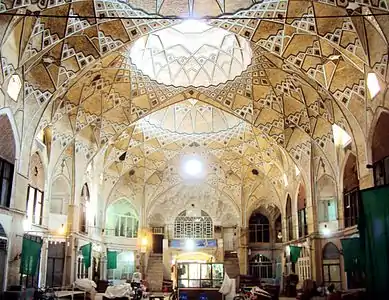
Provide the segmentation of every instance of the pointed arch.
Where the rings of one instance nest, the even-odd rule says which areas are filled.
[[[374,182],[375,186],[389,184],[389,126],[389,112],[385,110],[380,112],[379,116],[372,135],[372,139],[371,148],[373,168],[374,178]]]
[[[125,198],[121,198],[109,204],[105,213],[106,216],[105,221],[105,235],[111,235],[121,237],[131,238],[135,238],[138,236],[139,224],[139,214],[135,207],[129,199]]]
[[[67,215],[68,210],[68,206],[70,202],[71,194],[71,189],[69,181],[65,176],[61,175],[55,178],[52,184],[51,190],[50,205],[50,213],[54,214],[58,214]]]
[[[298,229],[299,237],[300,238],[308,235],[307,213],[306,210],[306,194],[305,187],[303,183],[300,183],[298,191],[297,202],[298,225]]]
[[[11,199],[13,187],[14,170],[14,166],[16,157],[16,146],[14,132],[11,122],[9,118],[8,113],[4,113],[4,110],[0,110],[0,206],[9,207],[11,206]]]
[[[264,214],[258,211],[254,211],[251,216],[249,220],[249,242],[252,243],[269,243],[270,241],[270,225],[269,218]]]
[[[288,193],[286,203],[286,226],[287,236],[287,240],[290,241],[294,239],[293,228],[293,220],[292,205],[292,201],[290,196]]]
[[[85,183],[82,188],[81,193],[80,203],[79,210],[79,231],[82,233],[88,233],[88,220],[89,222],[88,217],[87,210],[89,206],[90,208],[90,193],[89,188],[87,183]]]
[[[358,221],[359,211],[359,182],[357,166],[357,158],[352,152],[348,152],[346,157],[346,161],[344,166],[342,179],[343,181],[343,210],[344,226],[345,228],[357,225]]]

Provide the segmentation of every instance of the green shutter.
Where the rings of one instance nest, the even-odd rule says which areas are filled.
[[[81,247],[80,249],[82,253],[83,259],[84,264],[86,269],[87,269],[91,266],[92,252],[92,242]]]
[[[290,260],[292,263],[296,263],[297,262],[299,257],[300,257],[301,247],[294,246],[290,246]]]
[[[41,242],[37,242],[27,238],[23,238],[22,249],[21,261],[20,268],[20,274],[35,276],[37,272],[39,260],[40,260],[40,256],[42,243]]]
[[[344,267],[346,272],[359,271],[363,271],[363,267],[364,255],[361,246],[360,239],[358,238],[347,238],[341,240],[344,259]]]
[[[107,269],[116,269],[117,267],[117,252],[115,251],[107,251]]]

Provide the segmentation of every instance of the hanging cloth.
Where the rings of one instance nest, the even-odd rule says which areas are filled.
[[[87,269],[91,266],[92,252],[92,243],[90,243],[85,245],[81,247],[80,246],[81,253],[82,251],[83,261],[86,269]]]
[[[364,254],[362,250],[361,245],[360,238],[347,238],[341,240],[342,248],[343,252],[344,262],[345,271],[348,272],[359,271],[363,271],[364,265]]]
[[[20,274],[35,276],[37,272],[39,262],[40,258],[42,243],[27,238],[23,238],[22,247],[21,261],[20,268]]]
[[[359,229],[362,248],[365,256],[365,273],[367,276],[367,291],[369,299],[382,299],[382,295],[389,295],[389,231],[389,186],[382,186],[361,191],[361,198]]]
[[[295,246],[290,246],[290,260],[292,263],[296,263],[297,262],[299,257],[300,257],[301,247]]]
[[[116,269],[117,267],[117,251],[109,251],[108,249],[107,254],[107,269]]]

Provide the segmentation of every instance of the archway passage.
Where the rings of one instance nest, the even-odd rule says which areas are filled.
[[[15,156],[15,143],[14,139],[13,130],[7,115],[0,115],[0,206],[10,207],[12,188],[14,170]]]
[[[325,285],[327,286],[331,284],[334,284],[336,290],[341,289],[341,281],[342,283],[341,277],[340,258],[340,254],[339,250],[336,245],[330,242],[325,245],[323,249],[323,258],[322,262],[323,266],[323,280]]]
[[[374,174],[374,182],[376,186],[384,185],[389,184],[389,127],[389,112],[382,112],[375,127],[373,136],[372,145],[372,158]]]

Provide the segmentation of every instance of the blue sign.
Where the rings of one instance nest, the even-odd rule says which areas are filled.
[[[217,241],[214,239],[207,240],[203,239],[201,240],[193,240],[195,249],[196,248],[216,248],[217,246]],[[180,240],[175,239],[170,241],[169,246],[172,248],[185,248],[186,244],[186,239]]]

